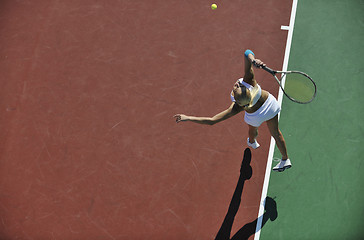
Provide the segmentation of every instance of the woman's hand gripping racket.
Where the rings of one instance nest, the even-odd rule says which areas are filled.
[[[316,95],[317,88],[315,83],[310,76],[305,73],[297,71],[285,71],[287,72],[273,70],[263,64],[261,68],[268,72],[272,74],[278,83],[282,90],[285,95],[292,101],[302,104],[306,104],[312,102]],[[281,74],[281,78],[279,79],[276,74]],[[284,78],[284,88],[282,85],[282,81]]]

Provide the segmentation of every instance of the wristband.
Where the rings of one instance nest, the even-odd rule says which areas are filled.
[[[251,51],[251,50],[247,49],[244,54],[247,59],[250,53],[251,54],[255,57],[254,53]]]

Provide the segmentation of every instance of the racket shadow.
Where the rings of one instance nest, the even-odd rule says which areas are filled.
[[[240,171],[240,175],[227,213],[221,226],[216,236],[215,240],[243,240],[247,239],[251,236],[256,233],[256,226],[259,218],[262,218],[262,227],[266,224],[268,220],[274,221],[278,216],[276,204],[275,199],[268,197],[265,200],[265,213],[261,216],[253,221],[244,225],[231,239],[230,237],[232,228],[234,220],[239,208],[241,201],[242,193],[245,181],[250,179],[252,175],[252,169],[250,165],[251,159],[251,150],[247,147],[244,152],[244,155]]]

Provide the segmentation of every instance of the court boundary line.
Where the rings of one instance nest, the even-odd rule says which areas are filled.
[[[273,158],[275,147],[275,141],[273,137],[271,137],[270,145],[267,162],[265,175],[264,180],[261,197],[259,210],[258,215],[258,219],[255,232],[254,240],[259,240],[262,226],[262,222],[263,218],[259,217],[264,215],[265,201],[267,195],[269,182]],[[295,21],[298,0],[293,0],[289,26],[281,26],[281,30],[288,30],[288,34],[287,39],[284,59],[282,71],[287,71],[290,53],[292,40]],[[281,88],[279,88],[278,99],[277,99],[280,106],[282,106],[283,92]],[[284,88],[285,80],[286,79],[282,79],[282,85]],[[278,119],[280,119],[280,112],[278,115]]]

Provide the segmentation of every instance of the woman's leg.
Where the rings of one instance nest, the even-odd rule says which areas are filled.
[[[256,138],[258,135],[258,127],[253,127],[255,126],[248,125],[249,127],[249,133],[248,131],[249,139],[249,143],[251,143],[251,144],[255,142]]]
[[[286,144],[283,136],[278,126],[278,113],[275,117],[267,121],[267,125],[272,136],[275,140],[278,148],[282,155],[282,160],[284,160],[288,159],[287,149],[286,148]]]

